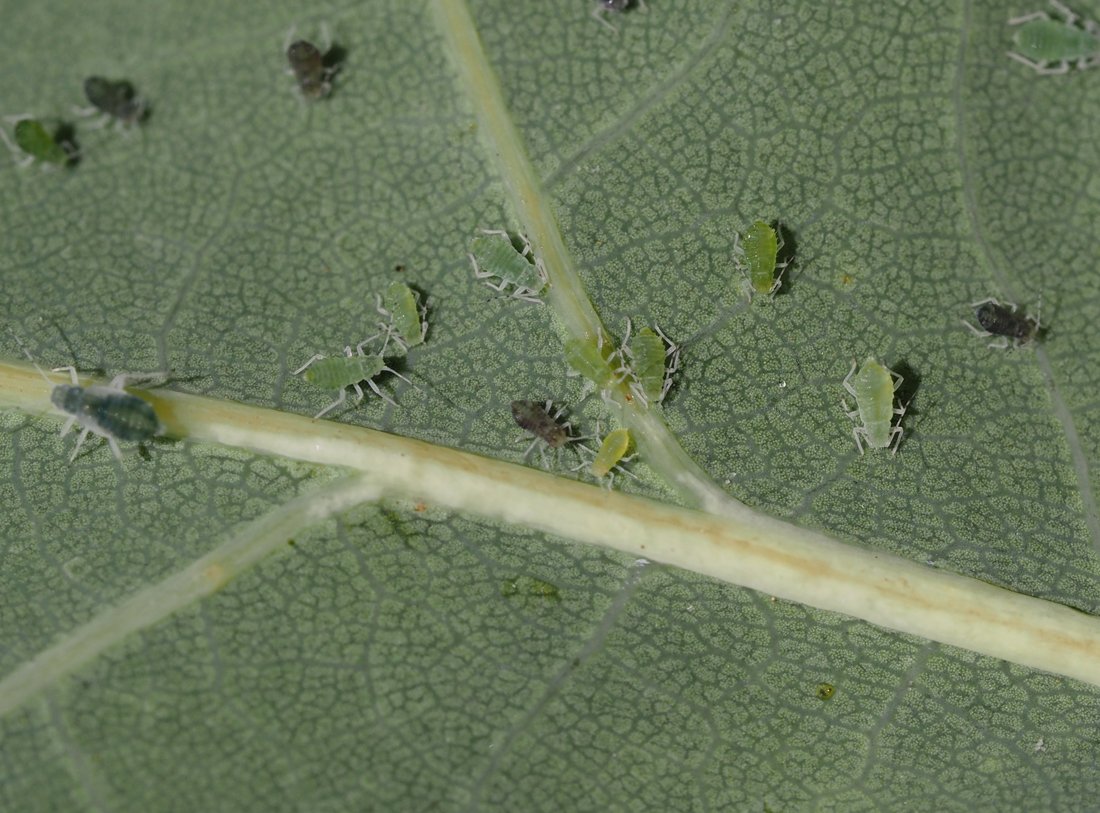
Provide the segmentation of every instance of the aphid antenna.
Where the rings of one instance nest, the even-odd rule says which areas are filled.
[[[15,332],[9,328],[9,332],[22,351],[40,375],[51,387],[56,386],[56,383],[47,376],[44,371],[35,360],[27,348]]]

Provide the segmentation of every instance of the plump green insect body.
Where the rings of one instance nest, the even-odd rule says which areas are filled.
[[[308,382],[322,389],[341,389],[375,377],[386,367],[381,356],[354,356],[331,357],[320,359],[304,371],[303,378]]]
[[[530,245],[524,240],[524,251],[518,251],[513,245],[510,237],[505,231],[483,231],[471,241],[468,255],[474,270],[475,277],[494,290],[507,294],[509,288],[512,296],[526,301],[539,302],[538,295],[546,286],[546,275],[539,262],[533,259]]]
[[[652,329],[645,327],[634,336],[630,344],[634,373],[647,399],[656,401],[660,400],[665,381],[666,365],[666,348],[664,342]]]
[[[654,401],[661,403],[672,386],[672,376],[679,368],[680,348],[671,342],[658,327],[654,330],[644,326],[631,340],[628,336],[624,343],[625,352],[629,356],[634,380],[631,385],[632,390],[645,402]]]
[[[746,287],[751,301],[752,293],[769,296],[775,293],[781,285],[782,274],[788,263],[778,263],[778,257],[784,243],[774,228],[762,220],[756,220],[743,234],[735,235],[734,248],[734,261],[738,268],[747,275],[748,281]]]
[[[1045,62],[1075,61],[1096,55],[1100,49],[1100,45],[1095,36],[1084,30],[1070,26],[1053,19],[1036,19],[1023,25],[1013,36],[1013,41],[1020,54],[1034,61]]]
[[[70,152],[60,145],[39,121],[34,119],[24,118],[16,122],[14,129],[14,142],[25,153],[33,159],[60,166],[68,163],[71,159]]]
[[[571,368],[593,382],[597,388],[602,390],[612,386],[616,381],[612,366],[614,359],[608,344],[601,344],[591,340],[569,339],[564,344],[565,358]]]
[[[594,459],[590,466],[590,473],[594,476],[600,478],[607,476],[612,469],[625,457],[631,446],[632,442],[630,430],[623,428],[610,431],[603,439]]]
[[[363,400],[364,396],[360,383],[365,382],[373,392],[388,403],[395,406],[395,402],[382,393],[373,379],[382,372],[388,372],[408,382],[406,378],[384,364],[385,346],[378,355],[367,355],[362,348],[376,337],[371,337],[358,345],[353,353],[351,346],[345,347],[344,356],[328,357],[317,354],[296,370],[295,375],[302,373],[304,380],[321,388],[338,390],[337,400],[330,404],[313,417],[319,418],[346,401],[346,388],[351,387],[356,394],[357,403]]]
[[[1043,75],[1063,74],[1073,65],[1080,70],[1100,64],[1100,27],[1095,22],[1082,19],[1057,0],[1050,0],[1050,4],[1062,20],[1056,20],[1045,12],[1039,11],[1008,20],[1008,25],[1019,26],[1013,37],[1013,42],[1017,50],[1008,52],[1009,56]]]
[[[422,344],[428,329],[427,323],[423,318],[425,311],[419,304],[416,292],[403,282],[394,282],[387,289],[383,305],[379,302],[378,311],[390,319],[390,326],[382,325],[386,329],[391,327],[397,332],[396,341],[405,349]]]
[[[894,373],[873,357],[868,357],[856,373],[858,364],[854,362],[842,385],[856,399],[856,409],[848,412],[849,417],[860,422],[853,430],[858,450],[863,453],[863,441],[871,448],[886,448],[893,445],[895,453],[902,434],[902,427],[893,425],[894,416],[904,414],[904,408],[894,408],[894,392],[903,381],[902,377]]]

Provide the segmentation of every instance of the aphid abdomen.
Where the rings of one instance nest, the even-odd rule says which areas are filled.
[[[614,382],[614,376],[610,365],[611,361],[611,353],[607,351],[596,342],[591,340],[570,339],[565,342],[564,348],[566,361],[572,369],[589,379],[601,390],[610,387]]]
[[[385,306],[392,319],[393,325],[406,345],[410,347],[418,345],[422,342],[426,332],[421,320],[421,314],[415,292],[402,282],[394,282],[387,289],[385,301]]]
[[[384,366],[383,358],[376,356],[339,356],[319,359],[305,369],[303,376],[307,382],[324,389],[340,389],[374,377],[380,373]]]
[[[329,91],[330,87],[326,79],[323,55],[316,46],[305,40],[299,40],[292,43],[287,49],[286,53],[288,62],[303,95],[308,98],[319,98],[325,96]]]
[[[630,344],[630,349],[633,361],[633,370],[647,398],[658,402],[663,394],[665,374],[666,347],[662,339],[651,328],[645,327],[638,332]]]
[[[127,442],[140,442],[152,439],[160,430],[160,423],[151,404],[138,396],[99,386],[83,388],[81,411],[73,413],[81,426],[104,436]]]
[[[861,425],[857,430],[872,448],[884,448],[890,445],[891,440],[895,433],[892,427],[893,418],[895,413],[893,404],[895,384],[890,371],[881,363],[872,357],[867,359],[851,381],[851,388],[857,403],[857,409]]]
[[[743,247],[751,285],[756,292],[765,295],[770,294],[775,288],[775,270],[778,251],[778,240],[775,230],[765,222],[758,220],[753,223],[743,236]]]
[[[39,160],[58,165],[64,165],[71,159],[71,155],[64,147],[55,140],[40,122],[34,119],[20,119],[14,126],[14,139],[17,146],[27,154]]]
[[[1100,44],[1092,34],[1086,31],[1053,19],[1036,19],[1025,24],[1014,34],[1013,41],[1021,54],[1035,61],[1046,62],[1075,61],[1096,54],[1100,48]]]
[[[531,400],[516,400],[511,403],[511,410],[513,418],[517,425],[539,438],[551,448],[558,448],[565,444],[569,438],[567,430],[556,422],[554,418],[547,412],[546,407],[543,403]]]
[[[470,253],[473,258],[482,278],[491,277],[499,278],[505,285],[509,285],[517,289],[538,293],[545,287],[545,282],[537,266],[515,248],[508,237],[502,233],[494,232],[475,236],[470,245]]]
[[[140,119],[145,109],[144,104],[137,95],[134,86],[126,80],[111,81],[101,77],[92,76],[85,79],[84,84],[85,96],[93,107],[125,124],[131,124]]]
[[[592,462],[590,469],[591,474],[596,477],[605,477],[619,462],[625,456],[631,445],[631,437],[628,429],[621,428],[612,431],[605,436],[595,457]]]
[[[983,329],[992,334],[1022,340],[1030,338],[1033,328],[1032,323],[1026,317],[1016,313],[1011,309],[998,303],[987,302],[978,306],[975,311],[975,317]]]

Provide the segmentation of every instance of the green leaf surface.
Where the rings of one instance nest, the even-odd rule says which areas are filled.
[[[598,24],[587,1],[373,0],[359,4],[225,3],[7,3],[0,33],[4,113],[74,122],[80,161],[62,170],[0,164],[0,594],[0,809],[24,811],[1089,810],[1100,792],[1100,689],[1079,680],[1096,651],[1073,650],[1057,621],[1036,622],[1058,655],[1041,670],[905,633],[940,612],[964,632],[986,622],[926,588],[953,573],[978,603],[986,585],[1076,610],[1086,626],[1098,612],[1100,520],[1092,478],[1100,459],[1100,254],[1094,234],[1100,211],[1100,71],[1043,77],[1008,59],[1009,17],[1032,10],[987,2],[898,4],[654,1]],[[832,572],[762,593],[732,558],[719,574],[699,528],[756,522],[743,503],[775,537],[824,534],[914,586],[903,619],[814,597],[844,583]],[[84,375],[171,371],[153,397],[170,433],[119,461],[94,437],[76,458],[13,332],[45,369],[72,364]],[[614,487],[658,502],[620,500],[592,482],[579,486],[484,464],[469,455],[522,464],[525,445],[508,409],[512,399],[554,399],[583,435],[629,423],[641,454]],[[397,407],[374,396],[307,421],[336,397],[291,374],[315,352],[333,356],[377,331],[376,295],[401,280],[426,297],[430,332],[379,385]],[[683,366],[664,405],[647,411],[613,393],[608,404],[569,371],[563,344],[597,325],[621,339],[627,321],[661,327],[682,349]],[[851,360],[874,355],[905,376],[910,403],[900,452],[858,454],[840,401]],[[475,282],[466,251],[478,228],[527,233],[552,277],[546,305],[510,300]],[[784,224],[795,261],[778,296],[747,301],[732,265],[732,236],[757,219]],[[325,21],[344,57],[330,97],[312,104],[295,97],[281,48],[288,28],[315,39]],[[128,131],[95,128],[70,112],[88,75],[130,80],[152,105],[148,120]],[[993,296],[1042,314],[1042,341],[999,352],[961,326],[973,301]],[[650,541],[629,512],[685,525]],[[568,448],[541,464],[570,479],[580,459]],[[386,446],[358,426],[424,442]],[[1100,18],[1100,2],[1077,3],[1076,12]]]

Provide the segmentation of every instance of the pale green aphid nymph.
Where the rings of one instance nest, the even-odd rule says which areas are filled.
[[[1084,20],[1056,0],[1050,0],[1050,4],[1062,20],[1056,20],[1046,12],[1038,11],[1010,19],[1008,25],[1019,26],[1012,39],[1017,50],[1008,52],[1009,57],[1026,65],[1042,75],[1054,75],[1066,73],[1072,66],[1082,70],[1100,64],[1100,25],[1090,20]]]
[[[849,418],[859,422],[853,429],[853,435],[859,451],[863,455],[863,443],[872,448],[891,448],[895,455],[903,433],[902,427],[893,425],[895,416],[904,416],[905,407],[894,407],[894,394],[904,379],[873,357],[868,357],[860,368],[855,360],[842,385],[856,399],[856,408],[851,411],[842,399],[842,404]]]

